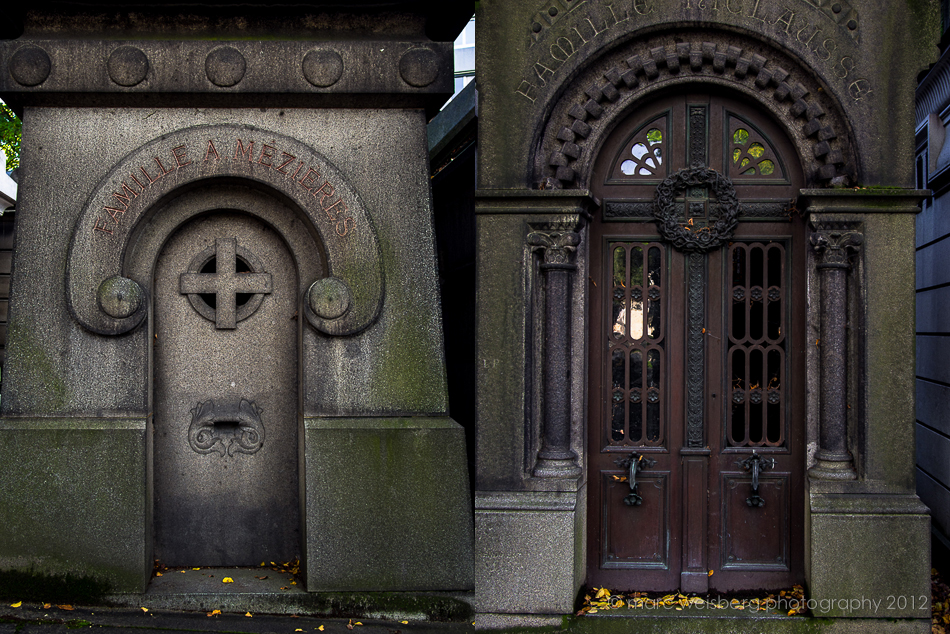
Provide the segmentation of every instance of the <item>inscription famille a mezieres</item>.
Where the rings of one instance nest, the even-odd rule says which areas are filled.
[[[820,23],[823,15],[812,0],[798,0],[808,6],[799,8],[792,3],[772,0],[677,0],[678,8],[701,11],[713,15],[721,13],[752,20],[790,38],[805,48],[820,62],[832,64],[831,71],[839,80],[848,81],[848,93],[854,101],[862,101],[873,91],[868,80],[857,75],[858,62],[849,55],[841,55],[835,31],[849,33],[858,27],[856,21],[850,20],[845,24],[838,24],[830,16],[827,24]],[[547,86],[565,63],[587,47],[590,42],[601,35],[638,20],[647,20],[674,3],[664,3],[659,0],[619,0],[601,5],[579,2],[570,11],[572,19],[568,26],[562,28],[556,21],[549,35],[546,29],[532,33],[530,46],[538,48],[540,55],[534,63],[530,63],[514,93],[534,103],[541,89]]]
[[[252,139],[236,139],[233,143],[209,138],[192,144],[186,143],[172,148],[161,156],[154,156],[151,163],[141,165],[131,171],[127,179],[123,180],[118,191],[113,191],[108,203],[104,204],[94,224],[95,231],[111,235],[120,224],[124,215],[135,203],[136,198],[167,176],[181,169],[195,169],[198,164],[225,160],[242,161],[276,171],[315,198],[337,234],[344,238],[353,227],[354,219],[350,216],[347,204],[328,178],[322,176],[320,170],[296,156],[268,143],[258,143]]]

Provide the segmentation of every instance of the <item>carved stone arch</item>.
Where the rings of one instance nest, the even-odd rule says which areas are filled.
[[[251,216],[276,233],[292,255],[302,287],[301,292],[306,292],[306,284],[327,273],[327,259],[320,237],[301,223],[300,214],[286,213],[293,208],[292,202],[274,191],[259,184],[228,179],[204,181],[197,189],[189,189],[167,198],[156,205],[148,216],[138,223],[130,237],[120,265],[124,275],[133,280],[152,280],[160,254],[172,236],[194,219],[207,215],[223,213]]]
[[[324,249],[328,276],[311,288],[310,294],[321,296],[306,303],[304,313],[313,327],[329,335],[349,335],[363,330],[375,321],[383,304],[384,282],[378,238],[370,215],[357,192],[326,158],[299,140],[251,126],[226,124],[186,128],[157,138],[127,155],[101,180],[83,206],[73,230],[66,270],[66,298],[73,316],[84,327],[99,334],[114,335],[130,331],[140,324],[147,314],[145,297],[150,279],[137,279],[125,258],[145,223],[161,206],[185,192],[227,181],[242,183],[282,198],[299,216]],[[317,314],[312,307],[330,305],[327,314]]]
[[[541,134],[539,149],[534,162],[535,181],[547,188],[587,188],[594,158],[606,137],[638,104],[662,91],[687,86],[717,86],[741,93],[755,100],[778,120],[795,145],[805,173],[806,186],[821,186],[833,182],[856,182],[858,175],[850,128],[840,106],[806,65],[792,56],[750,36],[739,36],[735,33],[696,30],[651,34],[642,38],[634,38],[610,51],[592,63],[562,91]]]

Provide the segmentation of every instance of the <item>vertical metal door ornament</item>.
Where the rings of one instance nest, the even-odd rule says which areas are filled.
[[[701,253],[688,254],[687,327],[687,388],[686,419],[687,423],[686,446],[690,448],[700,448],[704,447],[705,367],[705,309],[706,255]]]
[[[570,313],[571,279],[577,267],[574,261],[574,253],[580,241],[579,233],[571,231],[534,231],[526,237],[532,251],[542,253],[540,268],[544,281],[543,399],[542,442],[533,471],[533,476],[560,478],[575,477],[581,474],[576,454],[571,448],[570,366],[571,360]]]
[[[848,449],[847,426],[847,318],[848,278],[851,254],[857,251],[863,242],[863,235],[855,231],[853,223],[815,223],[816,232],[809,238],[818,259],[817,267],[821,286],[820,351],[821,367],[820,446],[815,456],[816,464],[808,471],[811,478],[830,480],[852,480],[857,478],[851,453]]]

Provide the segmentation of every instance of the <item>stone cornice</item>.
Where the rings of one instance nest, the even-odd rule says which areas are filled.
[[[920,213],[920,202],[932,195],[929,190],[889,188],[852,189],[803,189],[800,193],[801,197],[799,207],[802,211],[813,214],[820,213],[858,213],[862,214],[877,213]]]
[[[157,40],[95,41],[74,39],[50,40],[19,39],[0,43],[0,95],[15,107],[20,105],[207,106],[223,105],[242,106],[331,107],[424,107],[430,110],[438,108],[453,91],[452,44],[424,41],[309,41],[289,40],[269,41]]]

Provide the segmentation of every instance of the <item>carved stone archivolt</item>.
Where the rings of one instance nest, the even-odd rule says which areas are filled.
[[[755,95],[791,128],[798,126],[791,136],[796,137],[808,181],[825,184],[840,176],[852,177],[855,168],[843,121],[819,93],[820,86],[791,59],[759,42],[751,42],[747,49],[735,45],[730,42],[699,40],[651,46],[651,42],[608,56],[598,68],[611,64],[607,71],[582,75],[555,107],[542,143],[546,156],[539,178],[546,188],[567,188],[586,185],[586,174],[592,156],[587,156],[587,147],[599,148],[599,136],[609,128],[609,122],[624,114],[631,102],[664,85],[694,81],[720,85],[732,85],[745,93]],[[652,43],[659,44],[667,40],[656,38]]]

